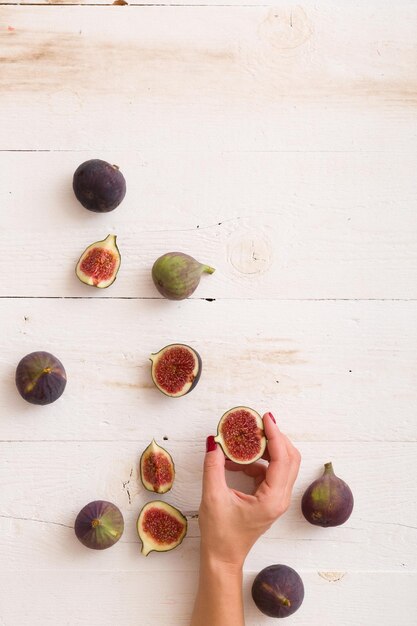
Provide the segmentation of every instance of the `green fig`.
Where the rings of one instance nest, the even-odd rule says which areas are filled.
[[[184,253],[178,252],[171,252],[165,254],[157,259],[154,264],[152,270],[152,277],[155,285],[158,290],[165,298],[173,300],[180,300],[188,298],[195,290],[199,284],[202,273],[212,274],[216,269],[200,263],[192,257]]]
[[[336,476],[333,469],[332,463],[330,462],[324,464],[324,471],[322,476],[311,484],[304,493],[302,500],[302,512],[307,521],[314,525],[325,527],[337,526],[345,523],[352,513],[354,502],[353,495],[348,485],[341,479]]]

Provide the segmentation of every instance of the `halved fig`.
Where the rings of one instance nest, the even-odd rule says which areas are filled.
[[[74,528],[76,536],[83,545],[91,549],[101,550],[109,548],[117,542],[123,534],[124,526],[124,520],[121,512],[117,506],[110,502],[100,500],[89,503],[81,509],[76,518]]]
[[[266,439],[264,433],[263,422],[261,417],[257,412],[250,408],[243,406],[238,406],[226,412],[222,417],[218,426],[218,433],[214,440],[220,444],[226,456],[230,459],[237,463],[244,464],[249,464],[260,458],[264,453],[266,446]]]
[[[146,504],[141,511],[137,523],[137,530],[142,543],[142,552],[146,557],[151,551],[163,552],[172,550],[182,543],[187,531],[187,521],[184,515],[176,508],[162,501],[154,501]]]
[[[143,485],[147,490],[162,494],[168,492],[172,487],[175,475],[175,468],[173,460],[170,454],[153,440],[142,454],[140,461],[140,474]]]
[[[150,359],[152,363],[151,373],[153,381],[158,389],[167,396],[174,397],[180,397],[185,395],[191,391],[197,384],[200,378],[202,366],[202,361],[200,356],[195,350],[188,346],[183,344],[170,344],[154,354],[151,354]]]
[[[121,258],[119,250],[116,243],[116,235],[109,234],[104,240],[95,242],[86,248],[79,260],[76,267],[76,274],[80,281],[88,285],[100,288],[105,288],[111,285],[115,281],[121,262]]]

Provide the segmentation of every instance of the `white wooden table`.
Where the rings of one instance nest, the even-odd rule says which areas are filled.
[[[166,499],[191,515],[198,508],[204,443],[225,409],[242,402],[262,411],[272,410],[302,453],[303,462],[291,509],[257,544],[246,563],[247,626],[274,624],[253,607],[249,591],[255,572],[274,562],[296,567],[305,581],[306,601],[290,622],[302,626],[408,626],[415,624],[416,528],[417,178],[416,174],[417,4],[411,0],[354,2],[266,2],[234,0],[157,6],[68,6],[4,3],[0,8],[0,206],[1,210],[0,505],[0,626],[187,626],[198,569],[198,524],[192,518],[184,545],[171,553],[142,557],[134,526],[138,511],[150,497],[138,483],[138,457],[153,436],[170,450],[177,464],[177,483]],[[300,496],[328,459],[352,488],[356,503],[352,517],[342,528],[322,529],[307,525],[300,512]],[[74,200],[71,175],[80,162],[97,156],[118,164],[126,176],[129,191],[121,207],[106,216],[89,213]],[[151,385],[148,354],[173,341],[187,342],[201,352],[205,366],[200,384],[189,396],[176,400],[164,397]],[[50,350],[63,361],[69,378],[64,397],[46,408],[25,404],[14,387],[15,365],[24,354],[37,349]],[[159,298],[150,279],[150,266],[159,254],[176,248],[217,267],[190,300],[175,304]],[[72,528],[75,515],[86,502],[99,498],[112,500],[123,510],[127,529],[118,546],[99,554],[77,543]],[[122,268],[114,285],[102,293],[80,284],[74,276],[74,263],[86,245],[115,231],[122,254]]]

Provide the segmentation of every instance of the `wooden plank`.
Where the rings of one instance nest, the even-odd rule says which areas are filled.
[[[217,271],[211,278],[204,277],[194,297],[229,298],[417,298],[417,257],[415,251],[417,232],[416,154],[288,153],[194,153],[156,150],[152,152],[58,153],[0,153],[0,167],[6,182],[0,191],[3,221],[0,236],[3,262],[0,296],[57,296],[160,297],[150,278],[150,269],[157,256],[171,249],[183,250],[216,267]],[[124,203],[112,213],[100,215],[88,212],[77,202],[72,191],[72,175],[79,163],[96,155],[119,164],[127,179],[128,192]],[[107,290],[95,290],[80,283],[73,272],[83,248],[115,231],[122,256],[122,266],[116,282]]]
[[[106,20],[97,19],[97,7],[64,7],[59,8],[2,6],[0,41],[0,103],[3,121],[0,131],[1,149],[149,149],[157,146],[162,151],[169,149],[260,150],[416,150],[414,123],[417,4],[402,0],[393,16],[391,5],[373,1],[365,5],[313,4],[298,6],[282,2],[273,7],[170,7],[106,7]],[[352,48],[352,32],[356,37]]]
[[[242,303],[231,301],[212,302],[198,301],[178,303],[155,301],[12,299],[0,301],[3,341],[0,368],[0,410],[3,440],[135,440],[154,435],[178,440],[203,441],[225,410],[242,403],[263,411],[272,410],[278,413],[291,437],[299,441],[416,441],[414,410],[417,387],[415,363],[416,327],[409,322],[416,317],[417,302],[290,302],[246,301]],[[36,407],[22,400],[14,387],[15,367],[22,356],[38,348],[48,350],[61,358],[67,370],[68,384],[63,398],[48,407]],[[202,353],[203,371],[200,383],[192,393],[180,399],[167,398],[154,387],[150,375],[149,355],[172,342],[186,342]],[[178,433],[177,424],[186,429]]]
[[[152,437],[153,429],[142,424],[142,431],[149,434],[140,441],[124,442],[26,442],[1,444],[0,482],[3,486],[0,513],[0,548],[9,570],[36,570],[42,562],[42,569],[78,570],[81,565],[84,570],[107,569],[137,571],[160,571],[162,564],[161,555],[155,553],[145,559],[140,552],[135,523],[142,506],[155,497],[144,490],[138,475],[138,463],[141,453]],[[247,566],[249,570],[257,570],[275,554],[277,559],[293,563],[296,568],[325,570],[415,571],[417,563],[416,503],[412,501],[415,490],[414,474],[410,471],[417,451],[416,444],[384,443],[310,443],[298,442],[303,460],[291,507],[287,514],[272,526],[249,556]],[[190,425],[177,423],[177,431],[184,434],[185,441],[161,441],[172,453],[177,468],[176,481],[172,491],[163,498],[181,509],[190,517],[189,532],[183,545],[176,551],[163,556],[163,570],[196,570],[199,532],[197,522],[193,517],[198,509],[201,490],[201,470],[204,454],[204,442],[196,439],[191,444],[188,440]],[[342,527],[327,529],[310,526],[301,515],[300,500],[305,488],[320,475],[323,462],[333,459],[336,472],[348,482],[355,496],[355,509],[349,521]],[[114,501],[124,513],[126,529],[118,547],[98,557],[77,542],[71,527],[79,509],[94,498]],[[233,473],[229,478],[231,485],[250,492],[253,487],[251,479]]]
[[[4,625],[29,623],[33,626],[55,626],[57,622],[66,626],[77,624],[85,626],[98,623],[102,626],[121,624],[128,626],[152,626],[156,623],[161,626],[188,626],[196,582],[195,577],[180,571],[172,575],[161,572],[151,581],[146,573],[114,572],[89,572],[79,571],[57,575],[53,572],[44,572],[39,576],[21,572],[14,574],[2,573],[0,578],[3,595],[9,599],[2,606],[2,620]],[[381,626],[392,626],[395,622],[405,626],[414,626],[414,615],[407,608],[417,581],[417,575],[353,573],[349,572],[334,583],[329,583],[315,572],[302,572],[306,593],[304,603],[293,619],[301,626],[321,623],[324,615],[334,623],[346,626],[356,626],[360,624],[377,624]],[[248,626],[272,626],[277,621],[260,615],[250,598],[250,587],[255,576],[251,572],[245,579],[246,622]],[[394,597],[396,602],[386,602],[387,597]]]

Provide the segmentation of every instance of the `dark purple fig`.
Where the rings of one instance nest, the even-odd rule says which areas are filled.
[[[116,235],[109,234],[104,240],[95,242],[86,248],[79,260],[76,267],[76,274],[80,281],[88,285],[100,288],[105,288],[111,285],[115,281],[121,262],[121,258],[119,250],[116,244]]]
[[[76,518],[74,527],[76,536],[83,545],[91,549],[100,550],[106,549],[112,546],[119,540],[123,533],[124,529],[124,520],[121,512],[116,505],[106,501],[98,500],[89,503],[80,511]]]
[[[258,609],[264,614],[270,617],[279,618],[284,618],[289,616],[295,612],[302,604],[304,597],[304,586],[301,578],[295,570],[285,565],[277,564],[264,568],[255,578],[252,588],[252,597]]]
[[[266,441],[262,418],[256,411],[247,407],[240,406],[227,411],[222,417],[218,425],[218,433],[214,440],[220,444],[226,456],[230,459],[237,463],[244,464],[249,464],[262,457],[266,447]]]
[[[347,484],[335,475],[332,464],[333,463],[329,462],[324,465],[324,472],[322,477],[313,482],[307,489],[304,494],[302,500],[302,512],[307,521],[314,525],[325,527],[337,526],[345,523],[352,513],[354,501],[352,492]]]
[[[162,494],[168,492],[172,487],[175,476],[175,469],[172,457],[165,449],[161,447],[153,440],[142,454],[140,461],[140,474],[143,485],[147,490]]]
[[[124,177],[117,166],[99,159],[92,159],[83,163],[76,169],[73,179],[73,189],[76,196],[80,203],[87,209],[91,211],[100,213],[112,211],[121,203],[126,193],[126,182]]]
[[[192,257],[186,254],[179,252],[171,252],[165,254],[156,260],[152,269],[152,277],[155,285],[158,290],[165,298],[173,300],[181,300],[189,297],[195,290],[199,284],[202,274],[205,273],[211,274],[216,270],[208,265],[201,264]]]
[[[151,373],[153,381],[158,389],[166,395],[172,397],[180,397],[185,395],[191,391],[197,384],[200,378],[202,367],[202,361],[200,356],[195,350],[188,346],[183,344],[170,344],[162,349],[157,353],[151,354],[150,359],[152,363]]]
[[[142,542],[142,552],[146,557],[151,551],[164,552],[169,551],[175,548],[181,544],[187,532],[187,521],[183,514],[176,508],[162,501],[153,501],[145,505],[141,511],[137,523],[137,528],[139,536]]]
[[[58,399],[64,391],[67,382],[65,369],[61,362],[54,356],[48,352],[38,351],[29,354],[22,358],[16,369],[15,380],[17,388],[21,396],[27,401],[33,404],[42,405],[50,404]]]

